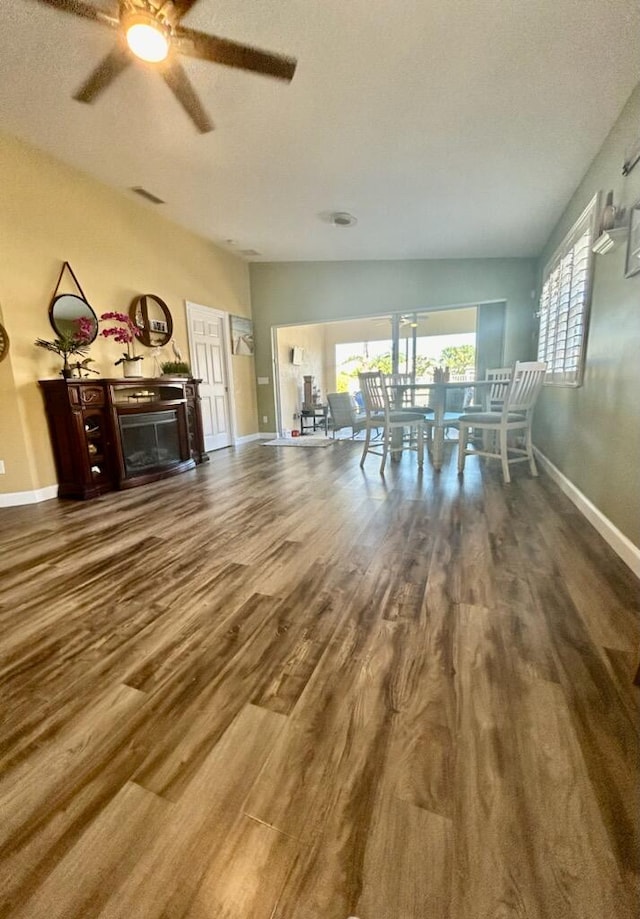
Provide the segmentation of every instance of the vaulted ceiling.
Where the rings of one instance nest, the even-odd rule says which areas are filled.
[[[215,131],[199,135],[153,67],[136,64],[125,71],[93,106],[75,102],[71,96],[114,43],[111,30],[28,0],[0,2],[0,130],[16,135],[124,193],[139,185],[165,201],[158,211],[235,252],[256,251],[260,260],[447,258],[536,255],[640,78],[640,4],[635,0],[460,0],[448,3],[419,0],[198,0],[182,24],[297,58],[298,68],[291,84],[183,57],[182,63],[214,123]],[[338,229],[326,218],[332,211],[347,211],[358,217],[356,226]],[[118,5],[110,0],[90,0],[110,12]]]

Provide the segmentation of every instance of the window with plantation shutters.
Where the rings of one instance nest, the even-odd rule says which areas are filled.
[[[590,305],[593,261],[592,247],[595,237],[595,228],[598,211],[598,196],[596,196],[567,235],[544,270],[539,310],[538,360],[547,361],[546,384],[581,386]]]

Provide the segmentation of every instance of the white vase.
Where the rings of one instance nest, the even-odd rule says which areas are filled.
[[[141,370],[142,359],[131,360],[129,359],[124,359],[122,364],[123,370],[123,376],[126,378],[143,377]]]

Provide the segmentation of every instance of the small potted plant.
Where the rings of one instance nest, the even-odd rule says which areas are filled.
[[[160,364],[163,375],[168,376],[183,376],[190,377],[190,370],[189,366],[186,362],[177,360],[175,361],[167,361]]]
[[[69,356],[73,354],[80,356],[85,356],[92,338],[93,326],[90,320],[83,318],[75,320],[76,331],[63,333],[51,341],[40,338],[36,339],[35,345],[63,357],[63,367],[60,373],[64,379],[72,378],[73,371],[69,364]]]
[[[126,314],[114,311],[101,314],[101,320],[111,320],[121,324],[101,329],[101,335],[106,338],[113,338],[117,343],[126,345],[126,350],[120,358],[114,362],[115,366],[123,364],[123,376],[128,377],[135,377],[142,376],[138,363],[143,360],[142,355],[135,355],[135,340],[141,336],[141,330]]]

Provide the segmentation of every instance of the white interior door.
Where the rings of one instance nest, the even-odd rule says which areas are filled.
[[[226,313],[215,309],[188,303],[187,314],[190,349],[193,376],[202,381],[200,385],[201,405],[205,452],[230,446],[233,442],[231,419],[228,366],[228,318]]]

